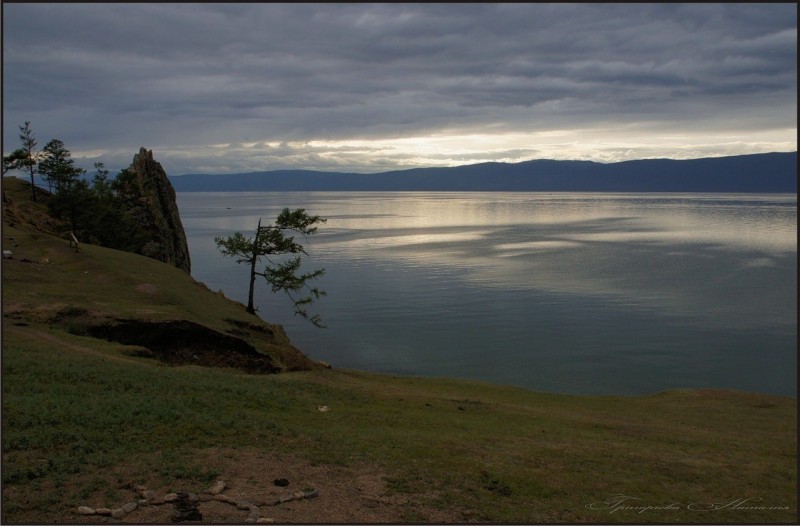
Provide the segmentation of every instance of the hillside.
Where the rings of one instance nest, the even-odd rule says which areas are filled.
[[[180,269],[143,256],[82,243],[76,253],[64,239],[68,229],[46,213],[47,194],[43,192],[36,205],[29,200],[30,184],[15,178],[3,178],[3,189],[6,200],[3,209],[3,249],[12,251],[13,257],[3,262],[4,319],[15,323],[44,324],[72,333],[111,340],[140,348],[128,351],[174,364],[191,363],[234,367],[248,371],[265,373],[314,368],[315,364],[292,345],[281,327],[268,324],[259,318],[246,313],[243,306],[209,290]]]
[[[191,174],[172,177],[171,181],[177,191],[525,191],[548,192],[560,191],[581,192],[673,192],[790,193],[797,192],[797,152],[789,152],[684,160],[656,159],[630,161],[605,164],[585,161],[536,160],[517,163],[485,163],[447,168],[421,168],[372,174],[321,172],[302,170],[284,170],[238,174]]]
[[[390,376],[319,367],[293,348],[282,330],[245,313],[243,306],[207,289],[178,268],[142,256],[83,244],[77,253],[59,234],[58,222],[45,223],[42,210],[27,201],[25,183],[4,179],[2,248],[14,254],[2,262],[2,400],[3,418],[2,523],[170,523],[177,507],[165,500],[173,493],[193,494],[204,522],[274,521],[280,523],[699,523],[789,523],[797,521],[797,399],[719,390],[680,390],[641,397],[586,397],[555,395],[468,381]],[[223,480],[225,489],[217,497],[206,491]],[[274,368],[284,374],[257,374]]]

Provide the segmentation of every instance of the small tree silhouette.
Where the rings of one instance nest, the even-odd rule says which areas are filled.
[[[236,258],[237,263],[247,263],[250,267],[250,278],[247,311],[254,315],[256,311],[253,302],[256,276],[261,276],[270,284],[273,293],[284,291],[293,303],[295,314],[307,319],[317,327],[324,327],[318,314],[310,316],[307,309],[313,301],[327,293],[315,287],[311,287],[308,282],[324,275],[324,268],[307,273],[298,273],[301,265],[301,254],[308,255],[301,244],[297,243],[291,233],[295,232],[306,236],[315,234],[317,229],[316,225],[327,221],[319,216],[310,216],[302,209],[290,210],[286,207],[278,216],[274,224],[262,226],[260,218],[254,237],[246,237],[239,232],[227,237],[215,237],[215,242],[224,256]],[[263,272],[258,272],[255,267],[262,257],[267,260],[267,264]],[[278,256],[295,255],[287,259],[279,260]]]

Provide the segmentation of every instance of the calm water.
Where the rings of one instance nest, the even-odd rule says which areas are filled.
[[[401,374],[470,378],[554,392],[584,394],[639,394],[684,387],[729,388],[796,396],[797,330],[797,203],[795,195],[456,193],[179,193],[178,202],[191,253],[193,277],[232,298],[246,303],[248,269],[219,254],[212,238],[239,230],[251,236],[260,216],[271,222],[283,207],[302,207],[329,220],[308,243],[308,269],[325,267],[327,273],[318,284],[330,294],[315,306],[329,328],[319,329],[292,315],[288,302],[257,281],[256,302],[264,319],[283,324],[295,344],[312,357],[340,367]]]

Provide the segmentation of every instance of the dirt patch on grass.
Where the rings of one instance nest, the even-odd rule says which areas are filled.
[[[284,455],[252,449],[210,449],[198,453],[197,459],[202,459],[219,474],[215,479],[224,481],[227,487],[222,493],[238,502],[247,501],[259,506],[260,517],[272,519],[277,523],[394,523],[407,522],[409,517],[414,517],[423,522],[462,522],[463,516],[455,510],[441,510],[413,502],[409,495],[393,494],[388,491],[384,473],[379,467],[362,464],[355,467],[316,465],[297,455]],[[204,523],[244,523],[250,511],[225,502],[208,500],[197,503]],[[167,503],[162,505],[140,506],[120,520],[126,523],[170,523],[175,508],[173,504]],[[206,484],[177,480],[166,485],[153,482],[143,485],[160,497],[172,492],[184,492],[202,495],[213,485],[214,480]],[[129,488],[118,492],[121,498],[119,502],[106,502],[99,491],[89,497],[83,506],[117,508],[138,498],[130,482]],[[266,504],[291,494],[312,489],[318,491],[317,497],[295,500],[272,506]],[[75,509],[71,511],[68,521],[82,523],[119,522],[106,517],[78,515]],[[134,476],[135,467],[123,466],[114,470],[118,480]],[[289,481],[287,486],[276,485],[275,480]]]

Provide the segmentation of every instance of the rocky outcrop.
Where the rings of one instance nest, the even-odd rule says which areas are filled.
[[[137,203],[131,212],[140,224],[150,235],[149,240],[137,251],[141,254],[170,264],[190,273],[191,267],[188,245],[176,202],[176,194],[162,166],[154,160],[152,151],[142,147],[134,157],[132,165],[128,169],[129,175],[125,183],[134,187],[129,189],[138,196]]]

